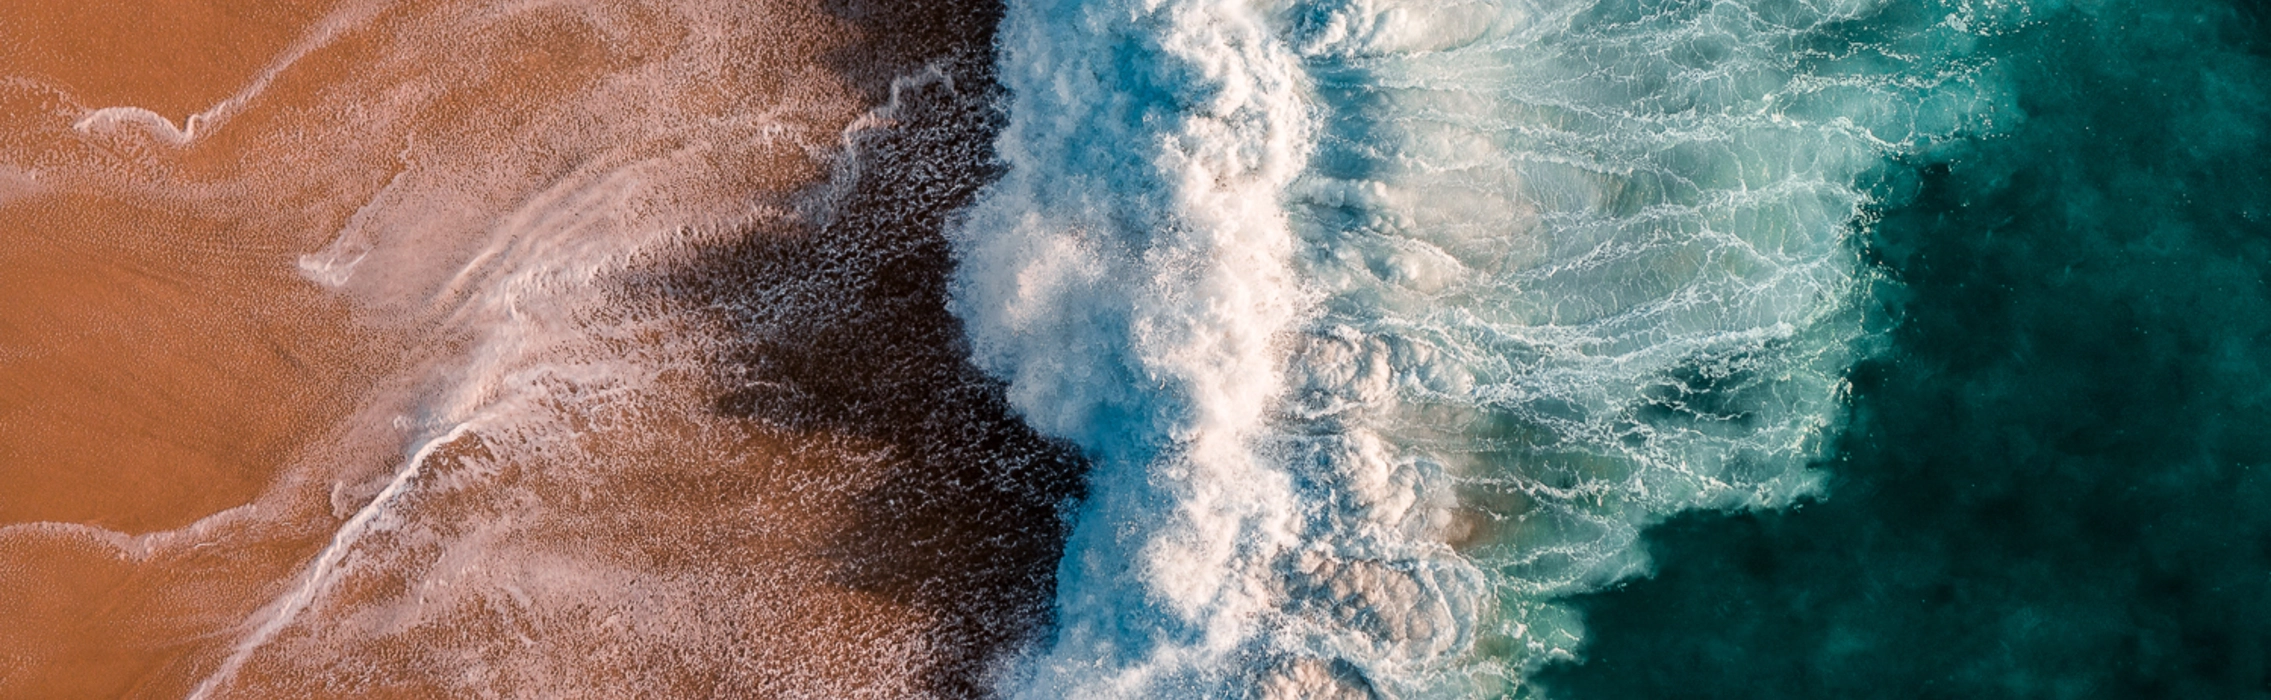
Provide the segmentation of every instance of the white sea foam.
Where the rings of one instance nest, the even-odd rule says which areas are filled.
[[[692,538],[747,523],[671,522],[690,513],[661,509],[625,519],[574,507],[623,481],[729,468],[748,451],[747,436],[707,422],[709,406],[686,394],[709,340],[686,315],[625,280],[757,216],[751,184],[785,176],[761,169],[825,149],[854,111],[849,92],[818,67],[746,57],[741,45],[777,25],[779,7],[742,2],[598,3],[455,3],[390,18],[362,68],[303,109],[310,135],[266,146],[284,158],[214,191],[297,194],[309,177],[318,198],[353,192],[359,201],[325,202],[347,217],[330,242],[298,257],[302,275],[352,303],[359,320],[424,341],[342,430],[408,441],[380,470],[318,450],[261,497],[266,513],[241,527],[332,525],[329,542],[242,624],[193,697],[227,697],[256,685],[314,681],[369,690],[371,683],[428,683],[457,693],[560,697],[592,692],[604,674],[616,692],[656,692],[685,676],[790,678],[782,687],[820,693],[844,680],[757,669],[735,641],[768,615],[747,612],[759,596],[789,589],[731,569],[723,551],[677,567],[631,564],[661,546],[641,539],[661,530]],[[602,55],[557,67],[593,69],[562,94],[498,84],[484,51],[533,52],[529,37],[590,38]],[[366,26],[365,2],[327,20],[245,90],[176,133],[185,141],[251,102],[296,60]],[[720,73],[766,71],[766,83],[811,78],[810,88],[716,100]],[[413,667],[371,671],[369,649],[411,646],[420,657]],[[488,636],[435,632],[471,621],[498,626]],[[335,521],[306,513],[328,484]],[[126,109],[102,113],[124,125],[162,118]],[[139,553],[150,545],[111,536],[113,546]],[[351,168],[328,160],[363,155]],[[627,678],[631,668],[664,680]],[[912,638],[921,628],[894,620]]]
[[[36,170],[0,165],[0,206],[5,206],[14,201],[21,199],[27,199],[38,194],[45,189]]]
[[[138,129],[160,142],[174,146],[184,146],[219,127],[263,93],[270,84],[296,62],[363,24],[384,8],[385,3],[375,0],[360,0],[342,5],[319,21],[311,31],[289,46],[235,93],[206,109],[188,116],[179,125],[149,109],[128,105],[92,109],[73,123],[73,129],[90,134],[120,135],[122,129]]]
[[[433,299],[445,326],[475,335],[465,354],[432,366],[434,394],[423,397],[409,427],[433,432],[400,462],[376,493],[365,497],[286,593],[261,610],[214,673],[202,680],[190,697],[204,698],[226,687],[254,654],[303,616],[341,577],[349,556],[405,509],[402,503],[417,490],[439,450],[461,441],[483,440],[505,444],[571,439],[575,432],[564,428],[558,406],[571,405],[588,410],[618,393],[644,386],[660,368],[640,362],[644,359],[578,351],[631,328],[595,328],[585,322],[595,301],[590,294],[603,278],[633,262],[640,253],[678,240],[670,228],[630,226],[610,216],[636,195],[641,171],[671,165],[667,156],[614,170],[572,174],[502,217],[486,238],[489,244],[461,266]],[[357,223],[374,214],[368,206],[357,215]],[[351,280],[339,274],[335,288]]]
[[[1310,135],[1293,55],[1272,38],[1263,13],[1242,3],[1204,0],[1146,5],[1013,4],[1002,31],[1002,78],[1019,100],[998,146],[1012,170],[968,216],[955,303],[968,324],[978,362],[1011,379],[1011,399],[1039,429],[1080,443],[1096,460],[1093,491],[1060,570],[1059,628],[1053,646],[1011,682],[1026,696],[1210,694],[1225,686],[1276,598],[1268,569],[1294,541],[1291,483],[1283,469],[1250,449],[1280,385],[1277,345],[1304,305],[1290,266],[1294,239],[1275,197],[1304,164]]]
[[[263,613],[264,620],[249,633],[240,639],[215,672],[201,681],[188,696],[193,700],[201,700],[232,679],[250,657],[300,614],[331,581],[335,570],[350,548],[355,546],[380,515],[386,512],[396,498],[404,494],[434,451],[468,433],[472,424],[458,424],[442,435],[427,440],[400,467],[382,490],[339,527],[329,543],[317,556],[296,586]]]
[[[1882,3],[1398,2],[1394,1],[1074,3],[1012,0],[999,59],[1013,118],[998,147],[1011,170],[967,217],[955,298],[980,362],[1009,381],[1013,402],[1037,428],[1082,445],[1097,467],[1061,568],[1057,634],[1004,675],[1017,697],[1468,696],[1511,692],[1529,668],[1574,653],[1582,632],[1556,600],[1645,570],[1639,528],[1685,508],[1777,507],[1821,488],[1810,462],[1836,424],[1843,375],[1863,334],[1855,304],[1869,276],[1849,238],[1867,211],[1863,181],[1892,155],[1981,124],[1990,107],[1978,65],[1875,47],[1814,48],[1842,22],[1870,18]]]

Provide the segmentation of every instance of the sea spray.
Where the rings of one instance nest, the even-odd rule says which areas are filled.
[[[1012,4],[1002,30],[1001,79],[1018,97],[999,149],[1010,170],[967,215],[955,299],[979,363],[1010,380],[1011,400],[1037,428],[1080,445],[1096,460],[1093,487],[1061,566],[1056,639],[1011,682],[1026,696],[1218,694],[1240,680],[1241,660],[1274,599],[1268,567],[1293,540],[1291,485],[1281,466],[1258,457],[1250,447],[1280,386],[1276,342],[1303,307],[1290,266],[1295,242],[1276,196],[1304,164],[1309,138],[1292,55],[1273,39],[1261,12],[1242,3],[1203,0],[1145,5],[1048,2]]]
[[[1079,444],[1098,464],[1061,568],[1057,636],[1007,673],[1006,688],[1020,697],[1462,696],[1522,693],[1524,673],[1577,651],[1582,630],[1559,599],[1645,571],[1638,530],[1682,509],[1776,507],[1820,490],[1820,473],[1806,469],[1837,424],[1844,374],[1867,336],[1856,306],[1872,275],[1849,240],[1870,209],[1867,186],[1890,161],[2009,119],[1993,62],[1967,58],[1962,37],[2026,18],[2022,10],[1920,14],[1894,3],[1503,2],[1449,6],[1354,0],[1271,4],[1010,4],[1000,59],[1012,120],[997,146],[1010,171],[971,211],[960,235],[956,304],[981,365],[1009,380],[1013,402],[1037,428]],[[1837,26],[1884,17],[1904,30],[1873,44],[1837,42]]]

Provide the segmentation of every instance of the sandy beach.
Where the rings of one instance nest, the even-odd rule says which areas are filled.
[[[1012,642],[1045,602],[1055,500],[1070,490],[1070,459],[1027,433],[961,364],[937,289],[944,256],[915,276],[926,292],[838,280],[835,290],[894,312],[821,325],[908,336],[872,375],[785,378],[918,407],[811,422],[812,405],[767,403],[765,368],[797,363],[752,329],[753,291],[825,277],[822,258],[792,253],[827,233],[812,214],[827,208],[848,131],[888,129],[889,81],[963,40],[946,31],[878,47],[878,27],[941,17],[806,2],[712,3],[41,2],[8,8],[0,32],[0,368],[0,591],[0,668],[0,697],[572,697],[841,694],[920,696],[974,690],[987,655]],[[1057,474],[1044,494],[1000,495],[921,483],[1002,462],[1008,452]],[[832,233],[840,240],[937,238],[935,215],[919,231]],[[930,538],[921,549],[861,541],[883,536]]]

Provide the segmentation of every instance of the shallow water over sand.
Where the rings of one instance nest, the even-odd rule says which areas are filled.
[[[1075,463],[1009,417],[994,386],[963,365],[943,310],[941,217],[983,179],[985,8],[802,3],[348,2],[328,3],[50,3],[11,9],[0,56],[0,550],[0,662],[0,697],[819,696],[969,694],[993,657],[1040,619]]]

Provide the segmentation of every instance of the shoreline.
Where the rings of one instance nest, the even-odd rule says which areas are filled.
[[[50,270],[0,308],[0,329],[47,360],[0,364],[0,380],[23,388],[17,412],[0,411],[0,561],[0,586],[45,592],[0,609],[18,631],[0,634],[0,693],[66,697],[175,697],[203,685],[228,698],[352,691],[363,696],[585,688],[602,678],[679,691],[979,693],[991,662],[1042,623],[1062,534],[1055,507],[1077,489],[1078,462],[1029,432],[958,353],[958,329],[943,309],[944,217],[974,187],[989,144],[981,104],[959,104],[856,138],[895,170],[929,157],[958,196],[894,200],[889,177],[856,180],[822,229],[800,223],[795,203],[829,187],[844,129],[890,95],[891,79],[953,53],[955,79],[987,82],[985,8],[782,3],[711,8],[586,3],[492,17],[474,3],[427,1],[356,15],[345,29],[311,11],[299,31],[259,33],[279,53],[314,31],[334,32],[267,82],[217,130],[189,128],[188,115],[238,93],[275,59],[240,56],[180,66],[164,92],[135,93],[134,60],[92,64],[78,110],[136,107],[185,127],[184,144],[132,129],[85,128],[59,112],[0,115],[39,127],[0,148],[0,162],[34,163],[38,189],[0,202],[0,228],[34,232],[50,247],[0,256],[0,270]],[[800,365],[811,348],[768,345],[756,322],[848,341],[814,345],[893,367],[873,376],[790,373],[747,385],[752,374]],[[771,278],[886,310],[866,317],[793,316],[746,283]],[[747,386],[802,386],[798,394],[915,406],[874,415],[751,399]],[[172,56],[241,31],[218,20],[135,46]],[[404,446],[445,429],[467,437],[405,463]],[[834,278],[825,266],[880,257],[882,268]],[[0,53],[0,74],[42,76],[45,69]],[[330,541],[339,566],[308,568]],[[837,642],[814,659],[813,635]]]

